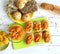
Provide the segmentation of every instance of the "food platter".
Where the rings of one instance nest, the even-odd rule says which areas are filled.
[[[25,23],[17,24],[16,22],[15,24],[12,24],[8,26],[10,27],[14,25],[16,26],[19,25],[22,26],[24,29],[23,30],[25,31],[25,35],[24,35],[24,38],[21,41],[18,41],[18,40],[15,41],[15,40],[12,39],[13,47],[16,51],[17,49],[25,48],[30,46],[34,46],[39,44],[49,43],[51,41],[51,39],[48,42],[46,42],[42,39],[41,41],[39,41],[39,43],[38,42],[37,43],[36,42],[32,41],[32,44],[30,43],[28,44],[25,42],[27,37],[27,34],[29,35],[32,32],[34,38],[34,34],[36,34],[36,31],[33,28],[31,32],[28,32],[26,34],[25,27],[28,28],[26,27],[26,22]],[[42,17],[42,18],[32,19],[31,22],[40,21],[42,23],[43,20],[48,20],[45,17]],[[49,30],[49,26],[46,31],[48,31],[50,35],[50,30]],[[41,30],[39,31],[39,33],[41,32],[42,34],[44,30],[41,29]],[[51,36],[50,37],[51,38]],[[32,39],[33,40],[33,39]],[[29,40],[28,41],[29,41]]]
[[[30,0],[32,1],[28,0],[16,0],[18,1],[14,0],[9,0],[9,1],[6,7],[7,7],[6,10],[7,8],[7,13],[10,19],[15,22],[18,23],[29,21],[32,17],[35,11],[37,11],[37,4],[35,0]]]

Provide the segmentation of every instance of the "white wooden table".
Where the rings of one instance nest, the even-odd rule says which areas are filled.
[[[50,13],[39,8],[37,12],[36,11],[33,17],[34,18],[39,17],[46,16],[49,22],[50,30],[52,42],[51,43],[42,45],[43,44],[36,46],[27,48],[19,50],[13,50],[11,41],[7,49],[1,52],[0,53],[1,54],[45,54],[43,53],[48,54],[59,54],[60,52],[60,16],[55,14]],[[6,13],[5,10],[5,6],[8,1],[9,0],[0,0],[0,30],[4,30],[4,31],[8,32],[8,24],[14,23],[9,19],[9,18]],[[40,0],[36,0],[38,4],[38,5],[42,3],[42,2],[46,2],[54,4],[60,6],[60,0],[42,0],[44,1]]]

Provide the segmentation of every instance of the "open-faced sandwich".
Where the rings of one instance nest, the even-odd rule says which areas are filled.
[[[14,25],[16,26],[12,26],[9,31],[10,32],[9,36],[10,36],[12,40],[21,41],[23,38],[25,33],[23,28],[20,26]]]
[[[26,37],[26,44],[30,44],[28,45],[32,44],[34,38],[32,33],[28,33]]]
[[[43,38],[46,43],[50,42],[50,33],[47,31],[43,31],[42,36]]]
[[[37,21],[35,22],[34,23],[33,27],[36,32],[39,32],[41,29],[41,23]]]
[[[7,49],[7,47],[9,44],[9,39],[7,35],[4,31],[0,31],[0,51],[4,50],[6,47]]]
[[[48,28],[48,21],[47,20],[43,20],[41,24],[42,31],[43,30],[47,30]]]
[[[34,37],[34,41],[38,43],[39,42],[42,40],[42,33],[41,32],[37,32]]]
[[[33,14],[37,9],[37,4],[35,0],[9,0],[9,2],[7,6],[7,12],[9,16],[14,22],[18,22],[19,23],[23,21],[29,21],[31,18]]]
[[[26,33],[30,33],[32,31],[33,27],[33,22],[30,22],[30,21],[26,23],[26,29],[25,27]]]

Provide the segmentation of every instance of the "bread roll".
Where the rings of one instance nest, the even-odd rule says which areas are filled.
[[[15,18],[13,19],[20,20],[21,19],[21,15],[23,15],[19,12],[17,11],[15,12],[11,15]]]

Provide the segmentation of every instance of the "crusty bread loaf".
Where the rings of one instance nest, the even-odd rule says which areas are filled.
[[[49,11],[53,12],[60,15],[60,7],[55,5],[46,3],[43,3],[39,6],[41,6],[41,8],[46,10]]]

